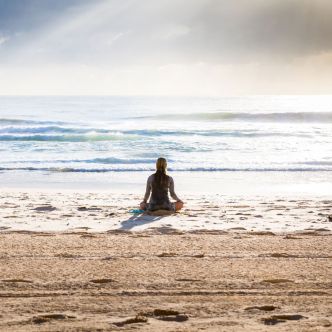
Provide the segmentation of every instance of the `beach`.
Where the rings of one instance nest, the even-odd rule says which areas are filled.
[[[328,331],[332,329],[331,266],[332,205],[331,198],[332,175],[331,142],[331,96],[294,96],[210,97],[209,98],[181,97],[41,96],[0,97],[0,261],[0,331],[7,331],[251,331]],[[143,198],[147,179],[155,170],[155,162],[160,156],[168,160],[167,174],[174,178],[176,195],[184,201],[184,208],[178,213],[143,213],[137,209]]]
[[[118,331],[181,332],[211,331],[216,332],[319,332],[332,331],[332,132],[332,1],[228,0],[137,1],[81,0],[0,0],[0,332],[95,332]]]
[[[265,331],[270,330],[313,331],[327,331],[331,329],[331,266],[332,224],[329,220],[332,202],[324,197],[307,198],[257,196],[249,198],[211,195],[193,195],[186,197],[186,207],[179,213],[163,216],[131,213],[141,196],[137,194],[90,192],[51,192],[39,190],[21,191],[2,191],[0,200],[1,212],[0,254],[1,264],[0,296],[2,300],[0,331],[106,331],[127,330],[158,331]]]

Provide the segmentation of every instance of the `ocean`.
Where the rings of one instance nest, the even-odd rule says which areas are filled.
[[[332,180],[332,96],[263,96],[208,98],[67,96],[29,97],[1,96],[0,101],[0,180],[3,186],[33,186],[38,184],[52,187],[54,183],[69,184],[74,187],[86,182],[88,187],[108,185],[129,190],[131,186],[140,186],[143,178],[154,170],[155,160],[160,156],[167,158],[170,172],[180,178],[187,179],[186,185],[191,191],[195,190],[195,179],[200,178],[202,183],[209,183],[209,190],[216,192],[223,190],[217,187],[226,182],[233,187],[246,183],[251,188],[258,176],[262,187],[269,183],[284,184],[300,181],[302,186],[319,182],[321,188],[327,191]]]

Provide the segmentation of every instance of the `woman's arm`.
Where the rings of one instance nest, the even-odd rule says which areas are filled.
[[[148,200],[151,192],[151,175],[147,180],[146,189],[143,201],[145,204]]]
[[[174,181],[172,177],[170,177],[170,182],[169,189],[171,197],[175,200],[179,202],[182,202],[181,199],[179,199],[174,190]]]

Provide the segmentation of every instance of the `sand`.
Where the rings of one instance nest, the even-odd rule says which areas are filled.
[[[152,216],[136,216],[128,212],[139,198],[131,194],[127,200],[121,194],[91,193],[47,193],[1,192],[0,268],[0,331],[7,331],[202,331],[332,331],[332,242],[331,223],[328,217],[331,213],[331,201],[322,198],[302,199],[255,197],[247,200],[221,196],[188,197],[186,208],[179,214],[164,217]]]
[[[175,229],[183,231],[198,230],[219,230],[230,231],[234,230],[255,231],[269,231],[279,233],[284,233],[308,230],[321,230],[332,231],[332,222],[328,222],[328,216],[332,214],[332,201],[325,197],[313,197],[253,196],[247,197],[224,195],[185,195],[185,208],[179,213],[165,217],[137,214],[129,212],[138,208],[138,204],[142,199],[142,195],[100,192],[92,193],[80,191],[76,192],[63,192],[31,191],[27,192],[15,191],[3,191],[0,195],[0,230],[59,231],[73,231],[82,229],[94,232],[104,232],[110,230],[136,231],[166,229]]]

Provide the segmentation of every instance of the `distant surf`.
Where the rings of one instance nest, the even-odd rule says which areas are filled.
[[[239,112],[221,112],[207,112],[187,114],[185,113],[172,115],[171,119],[176,120],[202,120],[209,121],[213,120],[226,121],[239,121],[262,122],[315,122],[322,123],[327,122],[332,123],[332,112],[278,112],[268,113],[256,112],[254,111],[249,113]],[[145,117],[145,118],[158,119],[170,119],[169,114],[154,115],[156,116]]]
[[[0,97],[0,150],[1,154],[0,169],[2,173],[17,171],[25,173],[38,172],[44,175],[58,173],[100,173],[153,171],[156,158],[162,155],[169,159],[169,171],[188,172],[279,172],[315,172],[332,171],[332,157],[331,153],[332,139],[332,97],[291,97],[246,97],[211,99],[181,98],[97,97]]]
[[[289,133],[274,131],[276,132],[265,132],[261,130],[217,130],[203,131],[197,130],[193,131],[187,130],[137,130],[115,131],[111,131],[99,129],[81,129],[52,127],[44,127],[40,128],[20,128],[0,129],[0,141],[33,141],[68,142],[88,142],[99,141],[132,140],[152,137],[173,136],[188,136],[223,137],[245,137],[249,138],[264,137],[291,137],[295,136],[302,137],[308,137],[309,134],[301,133]]]

